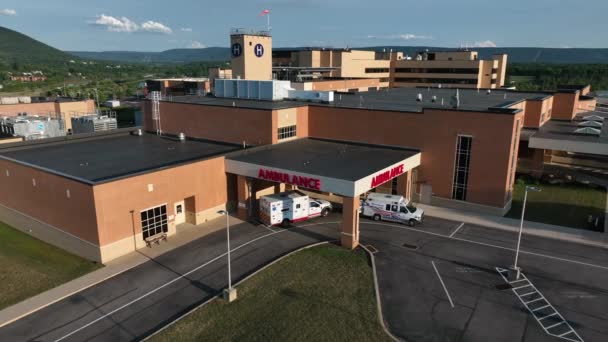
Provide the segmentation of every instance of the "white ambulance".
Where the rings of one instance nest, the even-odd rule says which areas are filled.
[[[330,202],[323,200],[309,198],[306,194],[298,191],[289,191],[276,194],[263,196],[259,199],[259,210],[260,220],[267,225],[276,225],[280,224],[286,226],[292,223],[306,220],[313,217],[326,216],[331,212],[332,207]]]
[[[371,193],[361,202],[362,208],[362,215],[368,217],[372,218],[376,221],[383,220],[409,224],[411,226],[422,223],[425,211],[412,205],[409,200],[405,199],[403,196],[378,193]]]

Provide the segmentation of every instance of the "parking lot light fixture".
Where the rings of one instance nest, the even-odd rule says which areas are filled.
[[[228,275],[228,288],[224,292],[224,297],[229,303],[236,299],[236,289],[232,289],[231,276],[231,258],[230,237],[229,216],[228,211],[224,210],[221,210],[216,213],[226,216],[226,223],[227,245],[227,253]]]
[[[541,192],[541,190],[539,187],[531,186],[526,186],[525,189],[520,223],[520,227],[516,252],[514,265],[513,268],[516,272],[516,279],[519,280],[521,271],[521,269],[518,265],[518,260],[519,254],[522,235],[524,218],[528,191]]]

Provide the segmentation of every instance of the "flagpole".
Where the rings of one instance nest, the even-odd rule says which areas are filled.
[[[267,30],[270,34],[270,13],[268,13],[267,16]]]

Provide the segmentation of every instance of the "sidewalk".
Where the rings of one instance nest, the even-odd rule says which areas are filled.
[[[224,229],[226,224],[224,218],[219,218],[198,226],[187,224],[180,225],[177,229],[178,233],[170,237],[159,245],[155,245],[151,248],[144,248],[109,262],[102,268],[23,301],[0,311],[0,327],[4,326],[27,315],[50,305],[73,294],[95,285],[142,264],[167,252],[182,246],[190,242],[219,229]],[[237,218],[230,216],[231,225],[236,225],[243,222]]]
[[[608,233],[595,232],[565,227],[528,221],[524,221],[524,234],[578,243],[608,249]],[[499,229],[518,233],[520,225],[520,220],[503,217],[445,208],[422,204],[417,204],[417,206],[425,210],[425,215],[461,222]]]

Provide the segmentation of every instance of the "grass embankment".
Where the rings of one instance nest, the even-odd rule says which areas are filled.
[[[238,300],[229,304],[222,300],[216,300],[197,310],[153,338],[154,341],[390,341],[378,322],[372,270],[363,251],[350,251],[331,245],[324,245],[299,252],[271,266],[238,287]]]
[[[604,188],[594,187],[579,183],[557,184],[550,184],[546,182],[534,183],[528,180],[524,183],[523,179],[517,181],[514,190],[512,207],[507,217],[520,219],[525,187],[527,185],[534,185],[541,188],[542,192],[528,192],[525,216],[525,220],[582,229],[595,230],[595,225],[588,223],[588,218],[591,214],[594,219],[599,218],[598,226],[599,230],[603,230],[603,217],[606,206],[606,192]]]
[[[66,252],[58,248],[43,242],[0,222],[0,309],[2,309],[90,272],[102,266]]]

